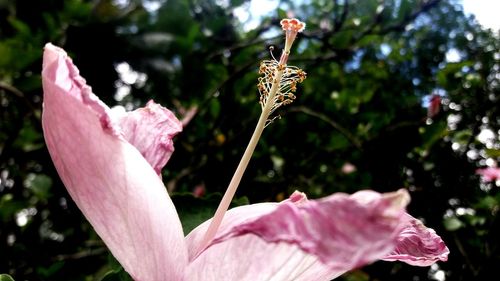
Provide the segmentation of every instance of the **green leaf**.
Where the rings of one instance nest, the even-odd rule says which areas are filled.
[[[332,45],[339,49],[346,48],[348,47],[355,33],[351,30],[344,30],[346,31],[341,31],[336,34],[336,35],[332,37],[331,42]]]
[[[0,281],[14,281],[14,280],[10,275],[4,274],[0,274]]]
[[[447,129],[447,123],[443,121],[439,122],[437,122],[432,124],[432,125],[424,127],[421,128],[421,133],[423,140],[424,144],[423,148],[427,149],[431,148],[434,144],[443,138],[449,133]]]
[[[492,158],[495,158],[500,157],[500,150],[498,149],[486,149],[485,151],[488,156]]]
[[[352,143],[343,135],[337,133],[333,133],[332,135],[331,133],[330,140],[328,146],[328,151],[333,151],[341,149],[345,149],[347,147],[352,146]]]
[[[411,2],[409,1],[402,1],[401,0],[400,5],[397,15],[397,20],[400,21],[406,18],[411,14],[412,10]]]
[[[25,152],[28,152],[36,150],[44,146],[43,138],[39,131],[36,130],[31,122],[26,121],[22,129],[20,130],[18,138],[15,140],[14,145],[15,147],[20,148]]]
[[[43,278],[44,279],[51,279],[50,277],[54,276],[58,272],[64,267],[65,263],[64,261],[58,261],[53,263],[48,266],[44,267],[44,266],[37,267],[36,270],[38,276]]]
[[[36,174],[32,181],[31,180],[31,185],[30,187],[34,194],[41,199],[47,199],[51,196],[50,195],[49,191],[52,185],[52,178],[46,175],[42,174]]]
[[[287,11],[283,9],[279,8],[277,10],[277,14],[279,19],[287,18],[288,17],[287,15]]]
[[[479,216],[468,216],[468,224],[475,227],[480,226],[485,224],[487,219],[485,217]]]
[[[68,18],[73,20],[77,18],[82,20],[86,20],[93,11],[94,5],[88,2],[79,0],[66,0],[65,2],[64,13]],[[121,11],[114,11],[118,13]],[[109,13],[110,11],[111,10],[106,11]],[[104,1],[99,1],[102,2],[106,2]]]
[[[465,225],[457,218],[455,217],[449,217],[451,218],[446,218],[444,221],[444,225],[447,230],[450,231],[455,231],[459,229]]]
[[[454,135],[453,136],[453,142],[457,142],[464,145],[469,142],[469,141],[472,136],[472,131],[469,129],[465,129],[467,130],[456,131]]]
[[[209,107],[210,112],[213,117],[217,117],[219,116],[221,107],[219,101],[216,99],[212,99],[212,102],[210,104],[210,109]]]
[[[31,36],[31,31],[29,25],[22,21],[14,18],[9,18],[9,22],[13,28],[17,31],[18,35],[29,36]]]
[[[439,86],[445,87],[449,86],[450,83],[455,83],[455,78],[462,74],[461,70],[465,67],[469,67],[473,66],[474,63],[470,61],[463,61],[465,62],[455,63],[447,63],[446,66],[437,73],[437,81]]]
[[[380,35],[379,35],[374,34],[365,36],[360,40],[359,40],[357,44],[359,47],[372,46],[377,43],[378,43],[380,39]]]
[[[231,7],[237,7],[242,5],[245,1],[246,0],[231,0]]]
[[[128,273],[123,270],[123,268],[118,268],[120,269],[110,271],[105,274],[101,281],[133,281],[133,280]]]
[[[480,208],[489,210],[493,210],[497,208],[498,208],[500,202],[496,200],[498,200],[499,199],[492,196],[486,196],[480,200],[476,205],[476,208]]]
[[[33,75],[21,77],[17,83],[18,88],[23,92],[27,92],[36,90],[40,89],[41,85],[41,75],[37,74],[33,74]]]
[[[357,270],[344,274],[343,277],[345,280],[346,281],[366,281],[370,280],[370,276],[366,273],[360,270]]]
[[[12,194],[6,194],[1,197],[0,198],[0,221],[5,222],[11,220],[18,211],[28,206],[28,204],[26,201],[22,201],[14,200],[14,198]]]

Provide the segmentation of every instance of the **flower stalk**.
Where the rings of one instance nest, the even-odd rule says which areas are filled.
[[[276,117],[270,118],[273,112],[281,106],[289,104],[295,99],[295,95],[291,92],[296,92],[296,84],[304,81],[306,77],[306,73],[297,67],[292,66],[288,67],[287,63],[292,45],[298,33],[303,31],[306,24],[296,19],[284,19],[280,22],[285,34],[285,46],[280,57],[280,61],[272,60],[262,61],[258,72],[264,76],[259,78],[258,88],[260,93],[260,102],[262,111],[251,138],[240,161],[223,197],[219,205],[197,252],[198,254],[205,249],[215,236],[218,229],[222,222],[224,215],[228,209],[250,160],[253,153],[265,127],[271,123]]]

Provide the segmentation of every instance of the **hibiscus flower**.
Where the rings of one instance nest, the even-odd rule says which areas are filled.
[[[200,225],[185,237],[178,215],[159,174],[173,152],[173,137],[182,130],[182,125],[172,112],[151,101],[143,108],[117,115],[94,94],[64,50],[51,44],[46,44],[44,52],[42,77],[44,94],[44,102],[42,118],[45,140],[53,162],[71,197],[115,257],[135,281],[257,280],[331,280],[350,270],[378,260],[399,261],[418,266],[427,266],[447,259],[449,251],[439,236],[405,211],[410,195],[404,190],[383,194],[366,190],[351,195],[338,193],[316,200],[308,200],[303,193],[297,192],[284,202],[254,204],[235,208],[216,216],[221,222],[212,225],[210,220]],[[207,235],[211,227],[213,235]]]

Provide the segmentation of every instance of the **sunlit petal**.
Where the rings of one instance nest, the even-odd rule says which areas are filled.
[[[80,76],[77,69],[63,50],[49,44],[45,48],[43,70],[42,74],[44,94],[44,105],[42,118],[45,140],[56,169],[72,198],[114,255],[135,280],[166,280],[179,279],[187,264],[187,255],[181,225],[174,207],[158,175],[138,150],[124,139],[119,128],[110,117],[109,108],[98,99]]]

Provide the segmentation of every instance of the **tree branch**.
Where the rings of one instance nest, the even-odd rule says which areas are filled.
[[[28,100],[23,92],[17,88],[13,86],[6,83],[0,82],[0,89],[10,93],[12,94],[18,98],[23,101],[23,102],[32,112],[32,113],[36,112],[36,109],[29,100]]]
[[[290,107],[289,112],[300,112],[304,113],[313,117],[315,117],[325,122],[331,126],[347,138],[357,149],[362,150],[362,146],[360,141],[352,134],[345,128],[338,123],[331,119],[327,116],[323,114],[314,111],[304,106],[298,106],[294,107]]]

